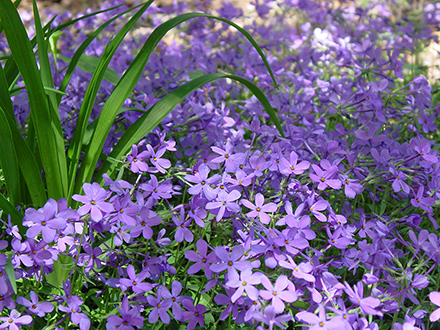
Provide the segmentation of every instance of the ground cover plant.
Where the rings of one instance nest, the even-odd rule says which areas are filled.
[[[21,13],[27,32],[11,2],[0,2],[0,52],[1,212],[0,261],[0,328],[13,329],[267,329],[304,327],[314,329],[437,329],[440,316],[440,243],[438,233],[440,187],[438,82],[429,82],[419,57],[439,29],[440,11],[438,4],[411,4],[374,2],[292,1],[252,2],[253,19],[245,19],[244,12],[227,1],[213,14],[207,1],[199,3],[193,15],[183,2],[160,8],[152,1],[135,7],[107,1],[99,13],[88,12],[80,15],[46,13],[49,24],[42,24],[36,7],[33,13]]]

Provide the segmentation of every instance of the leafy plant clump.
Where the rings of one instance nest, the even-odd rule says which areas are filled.
[[[17,12],[18,2],[0,1],[0,88],[1,184],[0,205],[3,228],[0,238],[0,328],[67,329],[266,329],[304,327],[315,329],[432,329],[440,318],[438,208],[440,199],[438,82],[428,82],[426,68],[419,63],[440,25],[440,8],[437,4],[397,6],[376,1],[361,2],[305,1],[252,2],[251,21],[240,9],[225,1],[215,14],[204,1],[197,4],[198,12],[189,13],[184,3],[159,8],[153,1],[130,7],[108,2],[96,14],[48,16],[50,20],[43,26],[35,3],[33,15]]]

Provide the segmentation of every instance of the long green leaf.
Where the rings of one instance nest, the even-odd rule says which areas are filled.
[[[0,2],[0,14],[9,46],[22,76],[28,93],[31,112],[32,121],[35,126],[39,150],[45,173],[48,192],[50,197],[57,199],[67,196],[67,178],[63,173],[63,167],[66,168],[64,149],[58,150],[64,143],[62,135],[60,135],[53,120],[51,110],[44,90],[40,72],[37,67],[36,59],[34,54],[24,26],[16,9],[11,1],[4,0]]]
[[[215,73],[213,74],[206,74],[193,80],[188,82],[169,93],[156,103],[134,123],[129,127],[113,149],[109,156],[110,158],[121,159],[130,149],[132,145],[137,143],[142,139],[153,129],[179,104],[192,92],[198,89],[202,86],[217,79],[227,78],[238,81],[246,86],[257,98],[262,104],[283,137],[285,137],[275,112],[271,106],[265,95],[256,85],[244,78],[233,75]],[[102,181],[102,174],[106,173],[111,175],[115,167],[109,162],[105,162],[102,166],[95,179],[98,182]]]
[[[14,268],[12,264],[11,259],[8,257],[5,267],[6,272],[12,287],[14,293],[17,293],[16,279],[15,277]]]
[[[180,15],[165,22],[155,29],[151,34],[140,51],[111,94],[104,105],[99,118],[97,127],[92,138],[90,145],[81,164],[80,170],[79,170],[76,184],[73,191],[78,193],[83,182],[87,182],[91,180],[97,162],[107,136],[114,121],[115,116],[118,110],[125,101],[136,84],[146,64],[150,55],[156,46],[166,33],[183,22],[196,17],[204,17],[216,19],[226,23],[234,27],[238,30],[251,42],[262,58],[276,86],[278,87],[271,69],[262,51],[250,34],[242,28],[229,20],[202,13],[189,13]],[[271,115],[272,120],[279,121]],[[282,135],[281,127],[279,127],[280,132]]]
[[[9,198],[13,205],[19,205],[21,197],[20,186],[21,179],[20,178],[20,172],[12,135],[7,118],[3,109],[0,105],[0,133],[2,144],[1,142],[0,155],[0,163],[1,167],[5,180]]]
[[[97,93],[105,73],[112,58],[125,36],[148,8],[154,0],[150,0],[146,3],[145,3],[121,29],[114,38],[107,46],[101,58],[89,84],[85,94],[81,108],[79,112],[77,123],[68,151],[69,163],[69,176],[70,180],[69,185],[69,196],[80,189],[75,190],[74,187],[82,187],[83,182],[81,177],[74,177],[77,170],[81,151],[83,138],[93,106],[95,102]]]

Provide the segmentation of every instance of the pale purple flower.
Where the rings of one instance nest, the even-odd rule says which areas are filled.
[[[413,206],[415,207],[419,207],[426,211],[427,211],[431,210],[431,206],[435,205],[435,199],[431,197],[423,197],[424,187],[422,184],[421,187],[420,185],[416,194],[414,194],[414,198],[410,201]]]
[[[127,297],[124,297],[122,301],[121,308],[117,307],[121,317],[114,315],[110,315],[107,319],[106,330],[134,330],[134,326],[140,329],[143,327],[144,318],[140,315],[141,311],[136,307],[130,308],[129,302]]]
[[[6,317],[0,317],[0,322],[5,322],[0,325],[0,329],[5,329],[7,328],[11,330],[16,330],[20,329],[22,324],[30,324],[32,321],[32,317],[29,315],[19,316],[21,315],[17,310],[13,309],[12,311],[11,309],[10,315]]]
[[[221,263],[214,264],[210,266],[210,270],[217,273],[221,272],[227,269],[230,277],[235,271],[236,274],[236,269],[243,271],[246,269],[251,269],[252,267],[250,262],[245,260],[239,261],[240,258],[243,257],[244,249],[242,245],[236,245],[232,250],[231,255],[227,252],[225,248],[221,246],[215,246],[215,253]]]
[[[147,150],[140,153],[138,151],[138,146],[133,144],[132,148],[132,152],[131,154],[127,156],[127,159],[130,163],[130,170],[134,173],[145,172],[149,170],[149,167],[145,161],[150,155]]]
[[[260,290],[260,296],[267,300],[272,300],[272,305],[276,313],[281,313],[284,311],[285,307],[284,301],[290,303],[294,302],[298,299],[293,283],[288,280],[287,276],[283,275],[278,276],[276,280],[275,285],[273,285],[267,276],[263,275],[261,277],[261,283],[267,290]]]
[[[160,217],[153,211],[152,211],[146,207],[143,207],[140,212],[140,216],[137,217],[137,224],[130,232],[131,237],[138,237],[141,233],[145,239],[150,239],[153,235],[153,230],[149,227],[159,225],[162,221]]]
[[[181,207],[180,218],[180,219],[174,216],[171,217],[173,221],[177,227],[177,229],[174,237],[177,242],[181,242],[185,239],[188,242],[192,242],[193,238],[193,235],[191,231],[187,228],[191,223],[191,219],[189,220],[185,220],[185,212],[183,207]]]
[[[186,299],[191,299],[186,296],[179,296],[182,290],[182,284],[178,281],[174,280],[171,285],[171,292],[164,286],[159,286],[157,290],[158,294],[164,299],[164,303],[170,303],[172,307],[172,313],[174,317],[177,321],[183,321],[183,311],[179,303],[182,303]]]
[[[108,192],[104,189],[100,187],[98,183],[94,182],[93,184],[87,183],[83,183],[83,189],[86,195],[78,195],[76,194],[72,196],[74,200],[85,204],[78,209],[78,215],[83,216],[90,212],[91,218],[93,221],[98,222],[103,218],[103,214],[109,213],[114,211],[114,208],[112,204],[104,201],[109,197]]]
[[[234,304],[242,295],[245,291],[250,299],[254,300],[254,301],[258,299],[259,293],[258,289],[254,285],[261,284],[260,276],[263,274],[259,273],[252,273],[252,269],[245,269],[239,276],[236,272],[232,272],[226,285],[232,288],[237,288],[235,292],[231,298],[231,300]]]
[[[88,330],[90,327],[90,321],[86,314],[81,313],[80,303],[76,301],[71,301],[67,303],[68,306],[59,305],[58,308],[61,311],[70,314],[70,318],[72,323],[79,325],[80,330]]]
[[[149,194],[147,195],[151,195],[154,200],[166,199],[171,198],[172,194],[172,185],[168,180],[159,184],[157,179],[155,175],[151,175],[151,180],[146,183],[140,185],[140,189],[141,189]]]
[[[152,311],[149,312],[148,319],[150,323],[155,323],[158,321],[158,317],[160,317],[160,319],[163,323],[168,324],[170,321],[170,317],[167,311],[171,306],[173,301],[169,300],[163,300],[163,298],[160,293],[158,289],[157,291],[157,298],[151,295],[147,296],[147,300],[150,305],[154,307]]]
[[[337,330],[345,328],[345,323],[342,317],[335,317],[328,320],[327,319],[324,307],[320,305],[319,308],[319,313],[318,315],[309,312],[303,311],[296,314],[297,319],[303,322],[305,322],[311,325],[310,330]]]
[[[318,183],[318,190],[324,190],[329,186],[334,189],[341,189],[341,181],[337,179],[332,179],[335,174],[337,173],[338,169],[336,166],[331,166],[328,160],[323,159],[321,162],[321,166],[328,169],[323,171],[319,166],[315,165],[311,165],[315,173],[316,174],[310,173],[309,176],[313,181]]]
[[[211,177],[208,177],[210,169],[207,165],[201,164],[194,175],[186,175],[185,180],[196,184],[188,189],[188,193],[192,195],[198,195],[202,190],[207,200],[213,200],[217,195],[216,191],[209,185],[219,182],[220,175],[216,174]]]
[[[136,277],[135,268],[131,265],[127,265],[127,274],[129,278],[130,279],[123,278],[119,279],[120,284],[127,288],[131,288],[133,292],[137,293],[142,294],[153,289],[154,288],[153,284],[141,282],[147,277],[148,273],[145,270],[140,272]]]
[[[255,205],[249,201],[245,199],[242,200],[242,204],[246,206],[248,208],[252,210],[252,211],[245,214],[249,217],[253,218],[258,216],[260,218],[261,222],[265,224],[269,224],[270,222],[270,216],[265,212],[275,212],[277,209],[277,205],[274,203],[269,203],[265,205],[264,204],[264,197],[261,193],[257,193],[255,197]]]
[[[208,253],[208,245],[205,240],[199,239],[196,244],[197,249],[199,254],[191,250],[185,252],[185,258],[191,261],[196,263],[188,268],[188,274],[191,275],[195,274],[203,268],[205,275],[208,279],[212,278],[213,273],[210,269],[210,264],[216,262],[217,258],[214,252]]]
[[[440,292],[432,291],[431,293],[430,291],[429,297],[430,301],[437,306],[440,307]],[[440,319],[440,308],[438,308],[433,312],[431,313],[429,318],[431,322],[435,322]]]
[[[241,194],[236,189],[228,193],[223,190],[218,194],[215,202],[208,202],[205,208],[209,210],[218,210],[217,213],[216,220],[219,221],[223,218],[226,210],[237,213],[240,211],[240,207],[235,201],[240,198]]]
[[[296,175],[299,175],[309,168],[310,164],[308,161],[303,161],[298,164],[298,156],[293,150],[290,154],[290,158],[289,162],[286,158],[282,157],[280,161],[281,162],[280,167],[280,172],[285,175],[291,175],[292,173]]]
[[[401,171],[397,171],[392,167],[390,167],[389,170],[393,175],[395,178],[395,179],[392,184],[392,187],[395,192],[398,192],[402,190],[406,193],[408,193],[411,191],[410,190],[409,186],[403,181],[407,179],[406,175]]]
[[[353,286],[353,290],[347,282],[345,282],[345,291],[349,297],[350,301],[354,304],[359,306],[361,310],[365,315],[370,315],[368,314],[382,316],[382,312],[375,310],[375,308],[379,306],[382,302],[377,298],[369,296],[370,297],[363,298],[364,293],[364,289],[362,281]]]
[[[272,305],[268,305],[264,310],[264,313],[263,313],[256,311],[253,314],[254,319],[259,322],[262,322],[268,325],[269,325],[269,330],[271,330],[276,326],[281,328],[282,329],[286,329],[286,327],[282,323],[290,321],[292,318],[290,314],[284,314],[279,316],[275,315],[279,313],[276,310]]]
[[[162,158],[161,158],[164,154],[166,150],[166,148],[162,147],[157,150],[157,152],[155,152],[151,145],[147,144],[147,149],[149,153],[150,161],[157,170],[161,173],[166,173],[165,169],[167,169],[171,167],[171,163],[168,159]]]
[[[204,315],[207,311],[207,310],[205,306],[201,304],[194,306],[192,300],[186,299],[187,300],[183,300],[182,304],[188,311],[183,312],[183,320],[185,321],[190,320],[187,327],[188,330],[193,330],[197,324],[197,322],[202,329],[204,326],[204,318],[203,313]]]
[[[217,147],[211,147],[212,151],[220,155],[220,156],[213,159],[212,162],[215,163],[223,163],[224,161],[225,167],[227,172],[235,172],[237,169],[238,165],[232,153],[233,145],[229,142],[227,142],[225,146],[224,145],[225,150],[222,149]]]
[[[86,253],[81,253],[79,257],[79,263],[80,267],[85,265],[84,269],[86,273],[88,273],[96,266],[98,269],[101,268],[101,261],[98,257],[102,254],[102,251],[100,247],[97,247],[93,248],[90,243],[86,242],[83,246],[83,248]]]
[[[43,239],[46,243],[51,243],[53,241],[58,229],[62,229],[66,227],[66,220],[63,216],[62,212],[58,215],[58,205],[56,201],[50,198],[43,208],[36,210],[32,208],[28,208],[25,212],[25,218],[24,225],[30,227],[26,233],[27,237],[34,238],[41,232]]]
[[[295,262],[288,254],[287,256],[288,262],[284,260],[279,261],[280,266],[284,268],[292,270],[292,275],[297,278],[305,280],[312,283],[315,282],[315,277],[309,273],[313,270],[313,266],[309,263],[311,262],[301,262],[298,266]]]

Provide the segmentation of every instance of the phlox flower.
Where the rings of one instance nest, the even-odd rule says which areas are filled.
[[[107,319],[106,330],[134,330],[134,326],[140,329],[143,327],[144,318],[140,315],[140,311],[137,307],[130,308],[129,302],[127,297],[124,297],[121,306],[121,308],[117,307],[121,317],[114,315],[110,315]]]
[[[0,325],[0,329],[5,329],[7,328],[11,330],[17,330],[22,327],[20,326],[23,324],[30,324],[32,321],[32,317],[29,315],[19,316],[21,315],[17,310],[13,309],[12,311],[11,309],[10,315],[5,317],[0,317],[0,322],[5,322],[1,324]]]
[[[198,195],[202,190],[205,196],[208,200],[213,200],[217,195],[216,191],[209,185],[217,183],[220,178],[220,175],[216,174],[211,177],[208,177],[210,170],[210,168],[204,164],[201,164],[193,175],[186,175],[185,180],[196,184],[188,189],[188,193],[192,195]]]
[[[228,271],[228,276],[231,276],[232,274],[237,272],[236,269],[243,271],[246,269],[252,269],[251,262],[243,260],[239,261],[239,259],[243,256],[244,250],[243,245],[236,245],[232,250],[231,255],[227,252],[225,248],[221,246],[216,246],[215,251],[216,255],[220,261],[220,263],[217,263],[210,266],[210,270],[217,273],[221,272],[227,269]]]
[[[79,202],[85,204],[78,209],[78,215],[83,216],[90,212],[91,218],[93,221],[98,222],[103,218],[103,214],[109,213],[114,211],[114,208],[112,204],[104,201],[109,197],[108,192],[104,189],[100,187],[98,183],[94,182],[93,184],[87,183],[83,183],[83,188],[85,195],[80,195],[76,194],[72,196],[72,199]]]
[[[267,300],[272,300],[272,305],[276,313],[282,313],[285,308],[284,300],[286,302],[291,303],[297,300],[297,296],[294,285],[288,280],[287,276],[283,275],[278,276],[274,286],[266,275],[261,275],[261,283],[267,290],[260,290],[260,296]]]
[[[133,266],[128,264],[127,269],[127,274],[129,278],[130,279],[123,278],[119,279],[120,284],[127,288],[131,288],[133,292],[137,293],[142,294],[153,289],[153,285],[149,283],[143,283],[142,281],[146,278],[148,274],[146,271],[142,271],[136,276],[135,270]]]
[[[440,307],[440,292],[432,291],[431,293],[430,291],[429,297],[430,301],[437,306]],[[431,322],[435,322],[440,319],[440,308],[438,308],[433,312],[431,313],[429,318]]]
[[[174,317],[177,321],[183,321],[183,311],[179,303],[182,303],[186,299],[192,299],[186,296],[179,296],[182,290],[182,284],[178,281],[174,280],[171,285],[171,292],[164,286],[159,286],[157,290],[158,294],[162,297],[165,304],[170,303],[172,307],[172,313]]]
[[[191,261],[196,263],[188,268],[188,274],[191,275],[195,274],[203,268],[205,275],[208,279],[212,278],[213,273],[210,268],[210,264],[216,262],[217,258],[214,252],[208,253],[208,244],[203,239],[199,239],[196,244],[197,249],[199,253],[198,255],[196,252],[190,250],[185,252],[185,258]]]
[[[147,296],[147,300],[150,305],[154,307],[152,311],[149,312],[148,319],[150,323],[155,323],[158,321],[158,317],[160,317],[160,319],[163,323],[168,324],[170,321],[170,317],[167,311],[171,306],[173,301],[169,300],[164,300],[159,291],[157,293],[157,298],[151,295]]]
[[[191,223],[191,219],[189,220],[185,220],[185,212],[183,207],[181,207],[181,210],[180,219],[174,216],[171,217],[173,221],[177,227],[177,229],[174,237],[177,242],[182,242],[184,238],[187,242],[192,242],[193,238],[193,235],[191,231],[187,228],[190,224]]]
[[[298,164],[298,156],[293,150],[290,154],[290,157],[289,161],[283,157],[281,158],[280,163],[281,161],[280,168],[280,172],[285,175],[289,175],[293,173],[293,174],[298,175],[304,173],[304,171],[308,169],[310,165],[311,164],[307,161],[303,161]]]
[[[231,298],[231,300],[234,304],[242,295],[244,291],[245,292],[251,300],[257,300],[259,292],[257,288],[253,286],[261,283],[260,277],[262,273],[252,273],[252,269],[246,269],[239,274],[233,272],[229,278],[229,281],[225,284],[232,288],[237,288],[235,292]]]
[[[258,322],[262,322],[268,325],[269,325],[269,330],[271,330],[276,326],[280,327],[282,329],[286,329],[286,327],[281,323],[290,321],[292,318],[290,314],[284,314],[279,316],[275,315],[277,314],[276,310],[272,305],[268,305],[264,310],[264,312],[262,313],[258,311],[254,311],[253,315],[254,319],[258,321]]]
[[[208,202],[205,208],[209,210],[217,210],[216,220],[219,221],[221,220],[227,211],[238,213],[241,209],[239,205],[235,201],[241,197],[240,191],[234,190],[228,193],[223,190],[217,195],[215,202]]]
[[[64,306],[62,305],[58,306],[58,309],[63,312],[71,314],[70,315],[70,316],[72,323],[79,325],[80,330],[88,330],[90,327],[90,321],[86,314],[81,313],[80,303],[76,301],[71,301],[66,304],[69,306]]]
[[[270,216],[265,212],[275,212],[277,209],[277,205],[274,203],[269,203],[263,206],[264,202],[264,197],[261,193],[257,193],[255,197],[255,205],[246,199],[242,200],[242,204],[246,206],[248,208],[252,210],[252,211],[245,214],[249,217],[253,218],[258,216],[260,218],[261,222],[265,224],[269,224],[270,222]]]
[[[132,152],[131,154],[127,156],[127,159],[130,163],[130,169],[133,173],[137,173],[149,171],[149,167],[145,161],[148,156],[149,158],[149,154],[148,151],[143,151],[139,153],[138,150],[138,146],[133,144],[132,148]]]
[[[395,178],[395,179],[392,184],[392,187],[393,189],[396,193],[402,190],[406,193],[408,193],[411,191],[410,190],[409,186],[403,181],[407,179],[406,175],[401,171],[398,171],[396,170],[392,167],[390,167],[389,170]]]
[[[319,309],[319,313],[317,316],[316,314],[304,311],[296,314],[297,319],[303,322],[305,322],[311,325],[310,330],[337,330],[345,328],[345,323],[343,318],[338,317],[334,317],[328,321],[327,319],[324,307],[323,308],[320,304]]]
[[[312,167],[315,173],[310,173],[309,176],[313,181],[318,183],[318,190],[324,190],[329,186],[334,189],[341,189],[341,181],[338,179],[332,179],[335,174],[337,173],[338,169],[336,166],[332,166],[328,160],[324,159],[321,162],[321,167],[318,166],[313,163]],[[322,167],[327,170],[320,169]]]
[[[188,330],[193,330],[198,323],[201,328],[205,327],[204,326],[204,318],[203,313],[204,315],[207,311],[207,310],[205,306],[201,304],[194,306],[192,300],[187,299],[182,302],[182,304],[188,311],[183,312],[183,320],[185,321],[190,320],[187,327]]]
[[[166,150],[167,149],[163,147],[158,149],[156,153],[151,145],[147,144],[147,149],[149,154],[150,160],[150,161],[157,170],[158,171],[163,174],[166,173],[165,169],[167,169],[171,167],[171,163],[168,159],[162,158],[161,158],[164,154]]]
[[[68,213],[64,212],[58,213],[58,205],[56,201],[52,199],[49,199],[42,209],[36,210],[32,208],[28,208],[25,212],[25,220],[24,225],[30,227],[26,232],[26,236],[30,238],[35,238],[41,231],[43,239],[46,243],[50,243],[53,241],[57,231],[57,229],[62,229],[66,227],[66,219],[64,216],[68,217]]]

